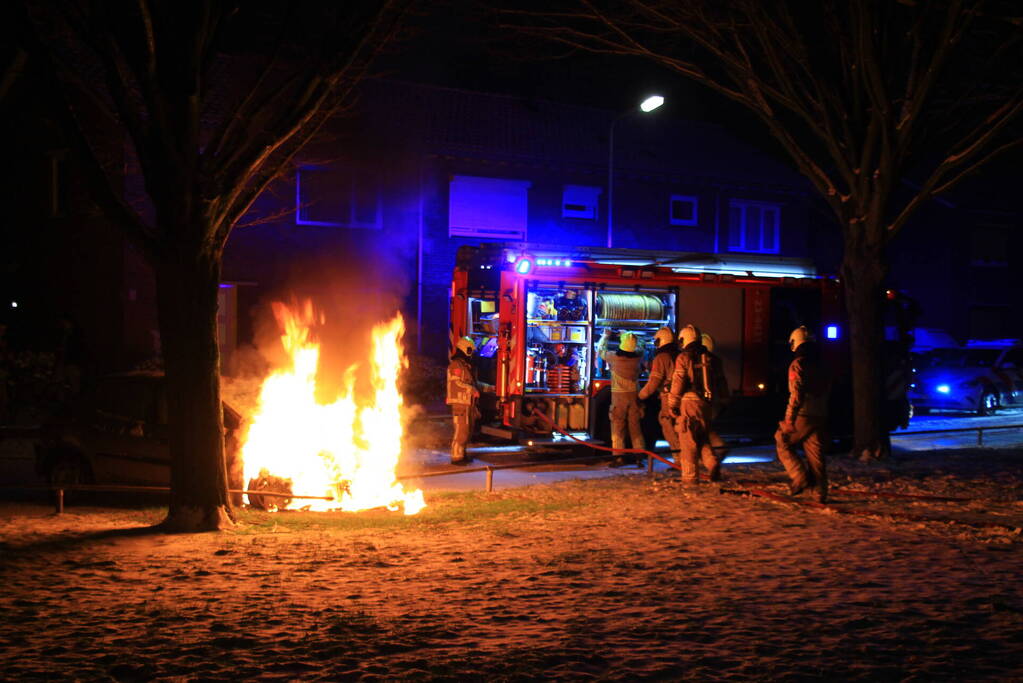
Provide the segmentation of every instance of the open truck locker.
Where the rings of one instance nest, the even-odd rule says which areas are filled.
[[[735,258],[701,254],[671,254],[602,249],[560,250],[532,245],[485,245],[460,248],[451,288],[451,339],[469,335],[477,344],[476,365],[480,380],[494,388],[482,397],[483,433],[516,441],[545,441],[553,436],[549,424],[534,415],[539,410],[563,430],[584,439],[609,441],[608,409],[610,377],[595,348],[604,329],[612,330],[609,350],[615,350],[622,330],[637,334],[644,360],[643,383],[654,352],[653,337],[665,325],[674,332],[690,322],[715,338],[715,352],[722,359],[733,399],[719,420],[722,431],[770,437],[787,397],[788,335],[795,326],[806,325],[820,340],[822,353],[837,386],[847,384],[849,362],[840,286],[835,279],[818,277],[807,260],[776,257]],[[658,437],[656,397],[648,407],[644,428],[653,443]]]

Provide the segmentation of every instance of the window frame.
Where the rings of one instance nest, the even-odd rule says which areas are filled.
[[[736,199],[729,199],[727,216],[728,234],[727,244],[729,252],[765,254],[781,254],[781,241],[780,237],[782,228],[781,216],[782,212],[782,204],[775,202],[756,200]],[[759,229],[760,241],[760,248],[751,248],[746,242],[748,209],[752,207],[759,208],[761,217]],[[773,210],[775,217],[773,246],[764,248],[764,227],[763,218],[765,214],[765,209]],[[739,246],[733,246],[733,238],[732,211],[738,208],[742,210],[741,226],[738,231],[740,239]]]
[[[699,215],[699,197],[691,195],[671,194],[669,201],[669,224],[683,226],[697,226]],[[692,206],[692,218],[688,219],[676,219],[673,215],[673,209],[675,201],[684,201],[689,202]]]
[[[595,222],[600,219],[600,213],[599,209],[600,197],[603,192],[602,187],[574,184],[564,184],[562,187],[561,214],[562,218],[577,220],[591,221]],[[568,208],[568,203],[566,197],[571,192],[570,188],[574,189],[580,194],[588,194],[592,196],[591,204],[581,205],[590,210],[590,215],[584,215],[584,212],[577,212]]]
[[[448,183],[448,200],[447,233],[448,238],[464,238],[509,241],[514,242],[527,240],[529,221],[529,191],[532,186],[532,181],[519,179],[463,174],[452,174]],[[513,189],[523,194],[521,198],[523,214],[521,229],[497,227],[491,228],[481,227],[455,226],[452,221],[453,205],[456,195],[452,188],[460,181],[466,182],[470,185],[476,181],[483,181],[483,185],[493,183],[495,187],[502,183],[507,184],[509,191]],[[515,200],[521,199],[516,195]]]
[[[338,168],[308,165],[296,167],[295,186],[295,226],[338,227],[356,229],[382,229],[382,199],[379,179],[375,174],[369,173],[365,175],[372,181],[374,199],[374,222],[360,222],[355,219],[358,211],[356,199],[356,183],[358,173],[350,167]],[[338,221],[316,221],[302,218],[302,184],[301,177],[303,172],[322,172],[348,175],[349,183],[348,191],[349,217],[348,222]]]

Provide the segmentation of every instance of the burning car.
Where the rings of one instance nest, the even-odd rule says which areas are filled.
[[[69,415],[51,420],[43,429],[41,442],[36,448],[37,472],[51,484],[117,484],[143,486],[168,486],[170,479],[166,385],[162,372],[131,372],[105,376],[72,407]],[[239,435],[243,421],[240,413],[224,402],[223,415],[229,487],[233,489],[242,489]]]
[[[970,341],[963,347],[934,349],[921,356],[915,380],[910,390],[910,398],[915,414],[924,414],[933,410],[950,410],[975,412],[979,415],[990,415],[1002,407],[1023,404],[1023,344],[1018,340],[996,340],[992,341]]]

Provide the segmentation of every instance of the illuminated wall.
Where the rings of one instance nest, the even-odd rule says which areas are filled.
[[[283,292],[318,268],[370,262],[406,287],[406,311],[424,351],[442,356],[447,346],[448,289],[458,247],[486,242],[525,241],[572,248],[608,245],[607,135],[612,112],[468,92],[378,82],[369,85],[360,98],[362,108],[336,121],[326,136],[298,160],[295,174],[264,195],[232,236],[225,255],[224,280],[258,282],[262,292]],[[776,207],[777,240],[764,239],[760,226],[748,226],[747,242],[756,251],[769,240],[780,255],[809,257],[811,221],[805,183],[795,173],[734,141],[721,128],[672,119],[668,110],[663,117],[631,120],[616,127],[612,239],[615,248],[676,252],[728,252],[731,208],[736,201]],[[379,214],[356,220],[356,205],[369,207],[367,179],[377,179]],[[284,197],[293,200],[295,211],[281,216]],[[316,186],[320,196],[301,190]]]

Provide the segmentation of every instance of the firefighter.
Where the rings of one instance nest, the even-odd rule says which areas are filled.
[[[718,460],[722,461],[729,451],[724,441],[714,426],[717,419],[730,397],[730,389],[723,372],[723,364],[718,356],[713,353],[715,345],[713,337],[708,333],[704,332],[701,336],[701,342],[715,364],[721,368],[721,372],[717,375],[720,379],[719,386],[714,387],[711,405],[711,427],[708,433],[708,440]]]
[[[712,408],[713,388],[720,385],[720,367],[702,345],[700,331],[692,325],[687,325],[681,330],[680,335],[682,349],[675,362],[668,399],[670,409],[675,417],[680,449],[679,458],[683,486],[692,487],[698,483],[698,460],[702,460],[710,481],[716,482],[721,480],[720,464],[709,442],[709,436]]]
[[[596,347],[597,355],[607,364],[611,374],[611,402],[609,414],[612,436],[612,447],[617,451],[625,448],[626,434],[627,432],[633,449],[645,449],[645,443],[641,428],[642,407],[638,399],[638,381],[641,357],[636,351],[637,345],[635,335],[630,332],[622,332],[618,350],[612,353],[607,350],[607,344],[610,337],[610,329],[605,329]],[[616,452],[615,460],[611,463],[611,467],[619,467],[632,462],[638,462],[640,458],[628,457]]]
[[[664,437],[669,445],[673,457],[678,457],[679,447],[678,435],[675,428],[674,417],[669,407],[668,394],[678,350],[672,330],[667,327],[663,327],[655,334],[654,341],[656,349],[647,382],[638,394],[639,401],[644,401],[656,394],[661,402],[658,417]]]
[[[775,436],[778,456],[790,479],[790,495],[797,495],[812,485],[819,503],[827,502],[827,481],[823,448],[825,441],[829,384],[819,358],[818,349],[806,327],[800,326],[790,334],[789,345],[795,356],[788,369],[789,399],[784,417]],[[795,453],[798,446],[803,446],[809,470]]]
[[[451,406],[454,428],[451,452],[451,464],[461,465],[472,461],[466,453],[466,446],[472,433],[474,424],[479,415],[477,404],[480,393],[475,374],[470,359],[475,351],[475,343],[470,337],[461,337],[457,342],[447,369],[447,386],[446,403]]]

